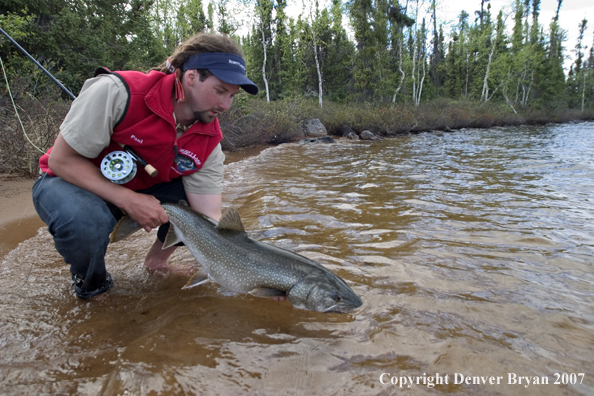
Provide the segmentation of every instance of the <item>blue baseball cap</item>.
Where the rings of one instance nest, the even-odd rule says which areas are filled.
[[[243,58],[235,54],[229,53],[214,52],[212,53],[204,53],[193,55],[184,63],[182,71],[194,69],[206,69],[222,81],[229,84],[238,85],[251,95],[256,95],[260,88],[245,76],[246,70],[245,62]]]

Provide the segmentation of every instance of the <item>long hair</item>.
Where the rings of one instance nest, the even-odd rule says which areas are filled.
[[[233,39],[228,36],[223,34],[205,33],[197,33],[179,45],[168,59],[170,64],[176,69],[181,69],[184,63],[193,55],[203,53],[211,53],[215,52],[232,53],[242,57],[244,56],[238,44]],[[174,73],[168,67],[167,60],[158,66],[151,69],[159,71],[168,74]]]

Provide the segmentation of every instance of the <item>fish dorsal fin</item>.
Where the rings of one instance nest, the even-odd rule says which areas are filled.
[[[177,235],[175,231],[174,225],[170,223],[170,226],[165,238],[162,249],[166,249],[179,243],[182,242],[180,238]]]
[[[224,210],[221,219],[218,223],[217,228],[221,230],[229,230],[241,232],[245,232],[244,226],[241,221],[240,215],[234,207],[229,207]]]
[[[180,200],[178,203],[179,205],[184,206],[189,206],[188,202],[185,200]]]

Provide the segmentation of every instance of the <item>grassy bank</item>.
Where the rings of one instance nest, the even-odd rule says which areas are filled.
[[[407,105],[377,105],[361,103],[343,104],[326,102],[321,110],[316,100],[296,100],[267,103],[263,101],[254,100],[243,102],[229,112],[222,115],[220,119],[225,136],[223,144],[226,150],[233,150],[246,146],[264,144],[276,144],[303,139],[302,124],[304,120],[318,118],[326,128],[329,134],[340,136],[344,127],[348,126],[359,133],[364,130],[369,130],[380,136],[394,136],[402,134],[436,130],[448,131],[464,128],[489,128],[494,126],[535,125],[594,119],[594,111],[585,112],[569,109],[516,109],[517,115],[509,105],[492,103],[482,104],[473,102],[440,100],[422,104],[418,107]]]
[[[584,113],[569,109],[552,110],[548,109],[517,109],[517,115],[509,105],[491,103],[483,104],[459,101],[436,100],[417,107],[405,105],[377,105],[360,103],[342,104],[326,102],[321,110],[315,100],[288,100],[269,103],[240,96],[230,111],[221,115],[220,122],[224,134],[223,149],[233,151],[246,147],[267,144],[279,144],[303,139],[302,125],[305,120],[317,118],[324,124],[329,134],[340,136],[345,125],[358,132],[368,129],[379,136],[394,136],[402,134],[436,130],[448,131],[463,128],[484,128],[528,124],[560,123],[594,119],[594,111]],[[38,173],[37,160],[41,153],[32,144],[46,151],[52,144],[70,104],[59,99],[35,99],[24,95],[16,98],[19,114],[28,138],[24,134],[8,96],[0,94],[0,172],[22,176],[33,177]]]

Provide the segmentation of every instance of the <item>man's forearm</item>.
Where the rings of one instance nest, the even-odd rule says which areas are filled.
[[[54,145],[49,158],[49,166],[52,172],[64,180],[88,191],[115,205],[123,210],[142,226],[145,230],[149,231],[168,221],[167,216],[159,202],[155,197],[144,194],[140,194],[122,186],[113,183],[104,177],[96,166],[87,158],[77,152],[59,135]]]

